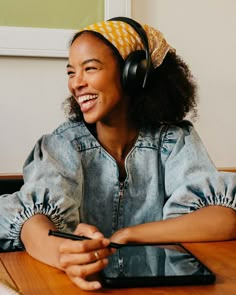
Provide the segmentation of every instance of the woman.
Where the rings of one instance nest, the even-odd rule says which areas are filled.
[[[71,43],[67,68],[69,89],[72,95],[66,103],[69,120],[56,129],[52,134],[44,136],[39,140],[24,166],[24,176],[25,184],[19,192],[1,198],[2,221],[0,226],[1,246],[5,248],[24,247],[28,253],[37,259],[65,271],[72,281],[84,290],[95,290],[101,288],[101,282],[91,277],[108,265],[108,257],[116,251],[108,246],[111,241],[119,243],[140,242],[184,242],[234,239],[236,235],[236,226],[235,175],[218,173],[208,155],[191,123],[183,120],[185,116],[196,109],[196,88],[189,70],[185,63],[179,58],[160,32],[148,26],[141,26],[127,19],[116,19],[95,24],[84,29],[75,35]],[[50,229],[57,229],[91,237],[91,240],[73,241],[47,235]]]

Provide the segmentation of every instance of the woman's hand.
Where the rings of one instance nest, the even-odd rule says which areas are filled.
[[[123,244],[127,244],[129,241],[129,237],[131,230],[132,232],[132,227],[126,227],[128,228],[124,228],[120,229],[113,234],[110,238],[111,241],[117,243]]]
[[[95,290],[101,288],[101,283],[97,280],[90,280],[89,282],[89,277],[97,273],[103,269],[108,263],[107,257],[111,255],[115,250],[107,247],[111,240],[104,238],[103,234],[99,232],[97,228],[93,226],[81,223],[78,226],[74,233],[74,234],[88,236],[91,240],[78,241],[66,240],[60,245],[59,250],[59,262],[61,269],[63,269],[71,280],[79,287],[84,290]]]

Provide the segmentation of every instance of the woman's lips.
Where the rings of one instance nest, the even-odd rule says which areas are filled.
[[[85,94],[87,95],[80,96],[76,99],[78,103],[80,106],[81,110],[83,113],[86,112],[90,111],[95,105],[98,97],[98,95],[94,94]]]

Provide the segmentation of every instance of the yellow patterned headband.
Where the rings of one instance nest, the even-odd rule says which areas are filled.
[[[141,39],[139,35],[131,25],[122,21],[105,21],[97,23],[88,26],[79,31],[93,31],[99,33],[111,43],[115,46],[124,60],[125,60],[130,53],[137,50],[144,50],[144,46]],[[161,32],[147,25],[142,26],[145,31],[147,36],[152,63],[154,68],[160,66],[164,59],[168,51],[175,51],[167,42],[163,36]]]

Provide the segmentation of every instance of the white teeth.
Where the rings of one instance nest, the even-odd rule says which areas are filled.
[[[98,97],[96,94],[91,94],[93,95],[86,95],[78,97],[78,102],[81,103],[82,103],[89,100],[94,99]]]

